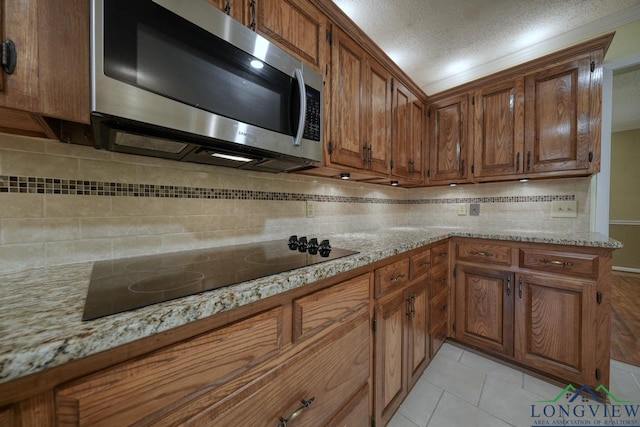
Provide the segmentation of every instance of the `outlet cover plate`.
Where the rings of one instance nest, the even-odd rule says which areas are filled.
[[[313,218],[315,213],[314,211],[315,209],[314,202],[311,200],[306,200],[306,217],[309,218]]]
[[[472,216],[479,216],[480,212],[480,204],[478,203],[472,203],[470,204],[469,215]]]
[[[457,212],[459,216],[466,216],[467,214],[467,204],[465,203],[459,203],[458,206],[458,210]]]
[[[577,201],[551,201],[551,218],[577,218]]]

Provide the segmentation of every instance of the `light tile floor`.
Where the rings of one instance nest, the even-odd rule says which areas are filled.
[[[619,405],[618,412],[604,414],[604,410],[615,410],[612,405],[599,405],[594,401],[568,403],[565,398],[553,404],[539,402],[543,400],[552,400],[562,392],[561,388],[445,342],[416,385],[387,426],[392,427],[507,427],[529,427],[538,425],[595,426],[640,426],[640,412],[635,416],[625,414],[627,406],[638,409],[640,402],[640,368],[611,360],[611,372],[610,391],[617,399],[631,401]],[[545,405],[549,405],[545,410],[556,411],[555,416],[547,418],[543,412]],[[569,415],[560,413],[559,405],[569,409]]]

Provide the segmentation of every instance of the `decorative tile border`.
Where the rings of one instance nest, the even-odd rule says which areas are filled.
[[[405,200],[385,198],[355,197],[342,196],[244,190],[145,184],[134,184],[50,178],[8,176],[0,175],[0,193],[17,193],[58,195],[80,195],[124,197],[177,198],[207,199],[248,200],[288,201],[306,201],[344,203],[397,204],[440,204],[463,203],[520,203],[562,201],[574,201],[576,195],[475,197],[420,199],[409,199]]]

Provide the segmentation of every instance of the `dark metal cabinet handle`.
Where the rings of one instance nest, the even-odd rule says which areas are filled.
[[[510,296],[511,292],[511,276],[508,276],[507,279],[507,285],[506,292],[507,296]]]
[[[439,255],[442,257],[444,257],[448,255],[448,252],[441,252]]]
[[[413,296],[409,296],[406,300],[407,304],[407,313],[406,313],[409,320],[413,319],[412,318],[413,313],[412,306],[412,302]]]
[[[412,315],[412,318],[415,318],[416,314],[416,304],[415,306],[416,298],[416,294],[414,293],[411,297],[412,303],[412,307],[411,311]]]
[[[2,70],[7,74],[13,74],[16,66],[17,58],[17,51],[14,42],[11,40],[4,40],[1,45],[1,60]]]
[[[256,0],[251,0],[250,3],[250,8],[251,22],[250,27],[254,32],[256,29]]]
[[[519,172],[520,166],[520,152],[517,153],[516,164],[516,172]]]
[[[518,295],[519,299],[522,299],[522,278],[519,279]]]
[[[527,154],[527,171],[530,171],[531,169],[531,151],[528,151]]]
[[[308,400],[303,400],[301,401],[302,405],[297,409],[288,417],[286,418],[280,417],[280,421],[278,425],[278,427],[284,427],[291,421],[297,417],[309,407],[315,399],[315,397],[312,397]]]
[[[421,268],[424,268],[428,266],[429,264],[430,266],[430,262],[426,261],[425,261],[419,264],[420,269]]]
[[[231,9],[230,0],[226,0],[225,5],[224,12],[228,15],[230,15]]]

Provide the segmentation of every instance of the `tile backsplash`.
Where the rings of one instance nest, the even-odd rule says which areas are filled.
[[[589,231],[589,178],[534,181],[527,183],[503,183],[415,189],[406,189],[290,174],[270,174],[186,163],[116,153],[41,139],[0,134],[0,271],[22,270],[26,268],[240,243],[261,240],[283,239],[292,234],[323,235],[408,225],[494,228],[549,231],[562,230]],[[551,200],[578,200],[578,218],[550,219]],[[481,212],[479,217],[457,216],[458,203],[481,203]],[[314,217],[307,218],[305,204],[309,201],[314,204]]]

